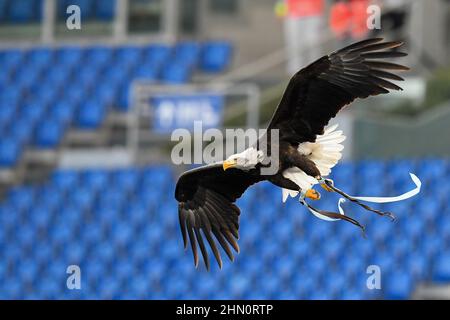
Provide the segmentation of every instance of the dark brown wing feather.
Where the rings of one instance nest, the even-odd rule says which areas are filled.
[[[408,67],[381,60],[405,56],[408,54],[391,50],[401,46],[402,42],[382,42],[381,38],[363,40],[321,58],[295,74],[290,81],[278,107],[269,125],[269,129],[280,129],[280,138],[295,143],[300,143],[306,141],[315,141],[316,135],[321,134],[331,118],[335,117],[339,110],[356,99],[387,93],[391,90],[403,90],[388,80],[396,80],[403,81],[401,77],[391,72],[397,70],[408,70]]]
[[[190,241],[196,267],[199,261],[198,248],[199,247],[207,269],[210,267],[207,249],[205,245],[205,237],[220,267],[222,267],[222,259],[213,235],[232,262],[234,258],[230,246],[239,253],[238,238],[239,220],[240,210],[234,203],[245,191],[249,186],[264,179],[257,174],[257,169],[246,171],[231,169],[224,171],[221,164],[212,164],[185,172],[178,180],[174,197],[179,201],[179,221],[185,249]]]

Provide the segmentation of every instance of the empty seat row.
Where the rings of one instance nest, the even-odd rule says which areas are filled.
[[[20,160],[20,155],[27,146],[44,149],[56,148],[61,142],[67,130],[72,126],[83,130],[95,130],[101,127],[109,111],[114,110],[125,112],[129,110],[130,86],[135,79],[141,79],[168,84],[182,84],[189,81],[196,70],[215,73],[223,71],[228,67],[231,57],[231,46],[228,42],[212,41],[203,43],[184,41],[174,45],[152,44],[145,46],[126,46],[114,47],[108,46],[48,48],[12,49],[0,51],[0,132],[2,139],[0,146],[0,167],[14,167]]]
[[[88,20],[113,21],[115,14],[116,0],[58,0],[55,1],[57,8],[58,20],[65,20],[73,11],[66,12],[71,5],[75,5],[79,7],[83,21]],[[0,0],[0,23],[22,24],[26,23],[41,22],[44,2],[44,0]]]
[[[72,5],[77,5],[80,9],[82,19],[88,20],[96,20],[111,21],[114,19],[116,6],[116,0],[57,0],[58,17],[63,20],[67,18],[67,8]]]
[[[9,23],[18,24],[36,22],[41,20],[42,16],[42,10],[43,0],[0,0],[0,23]]]
[[[367,238],[363,237],[357,227],[345,222],[328,222],[316,219],[295,198],[282,205],[280,189],[268,183],[261,183],[250,188],[238,202],[242,212],[240,219],[240,253],[232,264],[225,257],[222,271],[213,263],[210,273],[201,264],[198,270],[193,267],[191,252],[184,251],[178,224],[177,202],[172,198],[177,175],[171,167],[165,165],[109,169],[96,168],[81,170],[59,169],[42,183],[13,187],[0,202],[0,279],[0,298],[102,299],[142,298],[147,299],[226,299],[408,299],[420,283],[450,284],[450,216],[448,198],[435,198],[432,192],[450,183],[444,178],[438,185],[426,184],[423,188],[429,191],[407,201],[383,206],[397,215],[395,222],[345,203],[346,213],[362,222],[367,227]],[[380,180],[402,167],[407,170],[409,164],[423,172],[448,173],[448,160],[437,159],[343,162],[333,170],[338,175],[353,172],[345,178],[357,182],[358,178],[379,166],[375,179]],[[67,265],[80,265],[83,277],[83,291],[65,290]],[[368,267],[381,269],[381,290],[367,289]],[[337,195],[326,193],[315,206],[336,211]],[[400,188],[411,189],[410,181],[404,179]],[[383,188],[383,195],[394,195],[395,190]],[[356,182],[355,193],[362,194]]]
[[[0,52],[0,64],[4,70],[1,81],[12,81],[25,73],[29,75],[42,72],[47,67],[51,66],[50,71],[68,72],[75,66],[79,69],[79,65],[83,65],[85,70],[100,71],[106,68],[116,67],[127,68],[138,65],[150,70],[163,68],[175,64],[187,67],[194,67],[207,72],[219,72],[224,70],[229,64],[232,52],[232,47],[228,41],[210,41],[203,43],[190,41],[178,42],[173,46],[162,44],[152,44],[148,46],[126,46],[122,47],[106,46],[82,47],[70,46],[53,49],[46,47],[25,50],[19,49],[7,49]]]

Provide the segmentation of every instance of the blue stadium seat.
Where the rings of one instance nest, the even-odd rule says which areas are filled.
[[[23,281],[28,282],[32,282],[38,275],[38,265],[33,261],[34,260],[28,259],[21,262],[17,271],[18,274]]]
[[[151,80],[156,81],[158,78],[158,70],[153,64],[147,63],[146,64],[140,65],[135,71],[133,75],[134,79],[140,79],[149,81]]]
[[[21,154],[23,148],[30,140],[32,136],[34,128],[34,123],[29,121],[29,119],[25,118],[24,119],[20,119],[15,122],[13,126],[10,127],[9,132],[9,137],[17,143],[20,148],[20,152]]]
[[[53,49],[47,48],[37,48],[30,50],[28,53],[28,59],[30,63],[37,65],[48,65],[51,61],[52,63],[53,55]]]
[[[7,138],[0,140],[0,168],[12,167],[16,165],[19,160],[20,155],[22,150],[20,145],[19,142],[8,138]]]
[[[2,68],[7,69],[12,69],[17,66],[19,65],[19,64],[22,60],[24,56],[24,51],[19,49],[11,49],[7,50],[1,51],[0,57],[0,61]]]
[[[276,260],[274,264],[274,270],[278,276],[279,276],[283,279],[288,279],[293,275],[295,268],[296,263],[294,261],[291,257],[285,256],[278,259]]]
[[[429,271],[429,262],[427,256],[419,252],[415,251],[415,252],[409,254],[406,261],[404,261],[405,268],[408,268],[410,273],[416,282],[423,281],[428,281],[429,277],[431,276],[428,271]]]
[[[116,4],[116,0],[97,0],[99,1],[95,1],[95,14],[98,19],[102,20],[109,21],[113,20],[115,13]]]
[[[82,85],[83,87],[88,88],[94,86],[94,84],[98,83],[99,72],[98,68],[97,68],[93,66],[89,66],[83,68],[76,73],[76,81]]]
[[[8,14],[11,22],[16,23],[27,23],[32,22],[37,20],[39,16],[38,13],[39,10],[38,5],[38,1],[34,0],[17,0],[13,1],[10,1],[9,6],[9,12]]]
[[[100,67],[105,65],[109,63],[113,57],[113,52],[112,48],[104,46],[95,46],[97,47],[92,47],[87,49],[86,56],[86,63],[92,66],[95,66]]]
[[[88,101],[80,106],[76,116],[75,123],[78,128],[90,130],[99,128],[102,124],[106,114],[105,106],[101,105],[96,101]]]
[[[1,74],[0,72],[0,88],[4,88],[8,86],[10,81],[11,81],[10,76],[10,71],[5,69]]]
[[[169,46],[162,44],[152,44],[154,45],[150,45],[144,53],[144,64],[148,64],[153,66],[157,69],[163,65],[167,63],[172,54],[172,48]]]
[[[156,166],[155,164],[155,166],[144,168],[142,175],[143,175],[142,179],[144,184],[148,183],[149,184],[160,187],[165,185],[170,181],[168,180],[173,179],[172,173],[170,167],[162,165],[160,166]]]
[[[46,0],[35,0],[36,2],[34,9],[35,7],[36,13],[35,11],[37,21],[41,22],[44,16],[44,1]]]
[[[104,189],[107,185],[109,178],[108,172],[105,171],[100,169],[93,169],[91,170],[85,171],[82,175],[82,180],[85,187],[91,190],[99,190]]]
[[[336,272],[333,272],[327,277],[328,281],[326,281],[325,286],[325,290],[331,294],[333,296],[341,296],[344,291],[345,293],[347,286],[348,288],[348,281],[347,277],[344,273],[334,271]]]
[[[137,299],[144,299],[148,298],[148,297],[151,292],[150,288],[150,284],[146,281],[145,277],[136,277],[131,280],[131,288],[132,292],[134,292],[136,300]]]
[[[114,106],[113,105],[116,98],[118,89],[117,89],[115,83],[114,85],[114,81],[108,81],[110,82],[104,81],[106,82],[102,82],[99,86],[95,86],[94,89],[94,94],[92,98],[108,107]]]
[[[419,241],[419,246],[421,253],[422,254],[429,258],[434,256],[438,254],[440,250],[440,249],[443,245],[444,239],[434,233],[429,233],[427,234],[422,236],[420,243]]]
[[[134,272],[134,267],[132,262],[128,260],[121,260],[114,264],[114,274],[121,280],[126,279],[128,276]]]
[[[60,143],[63,137],[64,131],[64,127],[61,122],[57,120],[49,118],[42,121],[38,126],[36,130],[35,141],[36,146],[40,148],[48,149],[49,148],[53,148],[57,147]]]
[[[51,216],[52,218],[52,213],[48,207],[40,207],[38,208],[32,208],[30,211],[30,220],[37,229],[41,229],[45,230],[48,226],[50,222]]]
[[[362,300],[364,299],[364,295],[362,292],[355,290],[344,290],[341,296],[341,299],[344,300]]]
[[[53,119],[59,123],[65,125],[67,125],[71,123],[75,112],[76,106],[68,101],[60,101],[55,105],[51,108],[49,110],[49,117]]]
[[[308,261],[305,261],[305,271],[308,273],[314,273],[319,274],[321,273],[328,268],[328,262],[322,257],[317,254],[314,255],[309,257]]]
[[[8,0],[0,0],[0,23],[2,23],[6,20],[8,15],[7,14],[7,10]]]
[[[405,300],[411,297],[411,295],[414,289],[413,280],[411,276],[406,272],[395,272],[387,277],[387,280],[384,281],[384,298],[392,300]]]
[[[187,82],[190,80],[191,74],[190,68],[183,64],[175,62],[165,66],[164,70],[162,72],[162,80],[167,83],[172,84],[182,84]]]
[[[90,190],[85,188],[81,189],[82,188],[77,188],[68,194],[68,203],[75,207],[79,209],[80,211],[89,209],[92,207],[95,196],[95,194]]]
[[[22,286],[19,278],[17,277],[13,277],[15,278],[10,278],[5,281],[4,284],[5,292],[5,296],[9,299],[23,299],[23,293]]]
[[[250,278],[243,275],[241,275],[237,274],[239,275],[234,275],[233,279],[229,282],[229,287],[230,293],[234,296],[242,298],[244,297],[248,287],[249,287],[250,283]],[[274,287],[278,287],[279,286],[278,279],[272,277],[272,281],[268,279],[265,283],[266,287],[269,291],[273,290]]]
[[[35,227],[27,223],[26,223],[19,225],[16,231],[17,232],[16,237],[17,244],[19,245],[22,250],[29,250],[34,244],[37,234]]]
[[[372,227],[371,233],[373,231],[372,235],[375,240],[380,242],[381,243],[385,241],[388,236],[393,230],[393,224],[388,221],[385,219],[383,220],[385,221],[377,222]]]
[[[37,95],[38,91],[34,89],[39,88],[41,91],[41,83],[39,82],[41,73],[41,68],[37,66],[32,66],[28,64],[24,64],[17,68],[13,79],[11,79],[11,84],[15,84],[13,85],[24,94],[21,95],[25,95],[28,92],[29,95]],[[37,100],[33,97],[34,103]]]
[[[108,68],[99,76],[101,76],[100,81],[106,83],[105,86],[107,85],[114,90],[118,89],[121,85],[123,86],[126,82],[126,80],[127,74],[118,68]]]
[[[88,20],[94,17],[94,2],[96,1],[90,0],[58,0],[58,13],[59,17],[62,21],[66,19],[68,15],[66,12],[67,8],[71,5],[76,5],[80,7],[81,15],[81,19],[84,20],[84,19]]]
[[[434,265],[433,276],[433,281],[437,283],[444,284],[448,284],[450,281],[450,254],[446,253],[441,253],[437,258]]]
[[[46,243],[42,242],[39,242],[35,244],[34,249],[33,256],[37,261],[39,263],[45,263],[49,261],[51,261],[53,254],[53,248]],[[40,285],[40,283],[36,283],[36,285]]]
[[[429,158],[431,159],[423,159],[420,163],[419,162],[417,175],[423,179],[437,179],[440,177],[445,176],[446,172],[448,171],[447,162],[446,160],[442,159],[433,159]]]
[[[148,252],[151,252],[151,248],[152,248],[151,244],[146,241],[136,240],[135,241],[133,247],[133,251],[131,252],[133,260],[137,262],[138,263],[145,261],[148,256]]]
[[[102,190],[102,191],[99,195],[98,201],[97,204],[98,208],[113,208],[120,209],[124,203],[126,199],[127,194],[121,189],[119,190],[109,189],[105,189],[107,190]]]
[[[120,87],[119,92],[118,102],[115,105],[115,106],[117,110],[125,112],[129,110],[131,106],[130,105],[129,101],[130,97],[129,96],[131,88],[129,83],[125,83],[124,85]]]
[[[112,179],[115,185],[119,186],[124,190],[130,190],[134,189],[138,185],[140,178],[140,172],[136,169],[121,169],[123,170],[118,170],[112,174]]]
[[[81,264],[81,263],[86,255],[87,251],[86,248],[83,243],[79,242],[73,242],[69,244],[64,248],[65,259],[70,264],[77,265]]]
[[[32,104],[27,104],[22,106],[20,110],[20,114],[19,116],[22,120],[25,119],[29,122],[27,123],[33,124],[37,122],[42,117],[46,110],[46,105],[41,103],[30,103]]]
[[[65,46],[65,47],[58,48],[56,52],[56,56],[57,62],[67,68],[79,63],[82,59],[83,57],[84,51],[81,47],[73,46]]]
[[[176,44],[175,49],[175,58],[178,62],[186,65],[190,67],[196,67],[199,62],[201,50],[201,47],[199,43],[186,41],[187,42],[181,42]]]
[[[63,223],[58,225],[58,228],[54,228],[50,231],[49,235],[50,239],[54,242],[63,244],[64,245],[69,244],[74,235],[75,234],[74,229],[70,224],[63,224]]]
[[[61,169],[54,172],[53,173],[51,177],[51,181],[54,186],[62,191],[64,191],[70,188],[73,188],[77,184],[79,176],[77,172],[72,170],[66,169]]]
[[[220,72],[224,71],[230,64],[232,51],[232,45],[228,42],[223,42],[215,41],[213,42],[209,42],[204,45],[202,50],[201,61],[201,67],[204,71],[213,73]]]
[[[13,87],[8,90],[9,91],[4,91],[0,93],[0,103],[3,105],[12,105],[14,106],[18,104],[21,98],[21,90]]]
[[[56,102],[59,97],[59,92],[55,91],[55,87],[57,88],[57,86],[52,87],[51,84],[46,83],[42,83],[42,85],[40,89],[32,98],[39,102],[40,104],[47,105],[45,106],[51,105],[55,102]]]
[[[82,231],[82,238],[85,244],[97,244],[102,239],[104,231],[102,226],[98,224],[88,224]]]
[[[34,199],[34,191],[32,188],[28,187],[16,187],[18,188],[11,189],[8,193],[8,197],[10,204],[16,208],[16,209],[21,210],[26,209],[31,207]]]
[[[62,100],[73,104],[76,105],[84,101],[87,93],[86,87],[82,85],[78,86],[73,86],[69,89],[71,90],[66,91],[63,93]]]
[[[147,208],[153,206],[157,203],[158,203],[158,198],[160,198],[163,191],[165,190],[162,188],[156,188],[155,185],[148,184],[148,188],[146,183],[142,183],[137,191],[136,198]],[[160,186],[163,187],[165,186]]]
[[[446,239],[450,239],[450,215],[446,214],[446,212],[442,210],[442,212],[440,209],[440,213],[443,215],[434,219],[437,220],[436,227],[435,231],[440,233],[439,234],[442,238]]]
[[[116,61],[119,63],[127,62],[128,63],[137,64],[139,63],[142,56],[143,50],[143,48],[138,46],[125,46],[117,49],[116,57]]]
[[[3,125],[7,125],[13,117],[16,111],[16,107],[14,104],[10,104],[6,103],[0,106],[0,124]]]
[[[425,219],[407,219],[403,218],[402,225],[403,229],[405,233],[408,237],[410,239],[418,239],[426,232]]]

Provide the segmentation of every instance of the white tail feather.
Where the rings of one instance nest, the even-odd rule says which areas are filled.
[[[336,124],[325,129],[323,135],[319,135],[314,143],[306,142],[299,145],[298,150],[301,154],[306,155],[315,163],[322,176],[328,176],[333,168],[341,158],[344,147],[341,143],[346,139],[341,130],[336,131],[338,125]],[[314,177],[309,176],[301,170],[295,167],[284,170],[283,176],[297,184],[301,189],[306,191],[319,182]],[[285,202],[289,196],[294,197],[298,195],[297,191],[282,189],[282,194],[283,202]]]

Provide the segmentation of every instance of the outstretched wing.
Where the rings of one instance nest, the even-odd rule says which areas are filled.
[[[181,175],[176,185],[175,197],[179,202],[179,219],[185,250],[187,246],[189,237],[193,253],[195,266],[199,265],[197,242],[208,270],[209,270],[209,260],[203,237],[207,240],[220,267],[222,267],[222,260],[215,241],[212,236],[214,236],[230,259],[235,260],[229,246],[230,244],[236,252],[239,252],[238,239],[239,220],[240,210],[234,203],[250,185],[263,180],[257,173],[255,169],[246,172],[238,169],[232,169],[223,170],[222,164],[218,163],[190,170]]]
[[[331,118],[335,117],[339,110],[357,98],[364,98],[376,95],[389,93],[388,89],[397,90],[403,89],[388,80],[395,80],[402,81],[403,79],[397,75],[390,72],[392,70],[410,70],[407,67],[389,62],[383,60],[387,59],[406,56],[406,53],[390,50],[401,46],[403,42],[381,42],[383,38],[375,38],[366,40],[353,44],[321,58],[295,74],[290,81],[269,126],[269,129],[280,129],[280,137],[295,143],[299,143],[307,141],[314,142],[317,134],[321,134]]]

